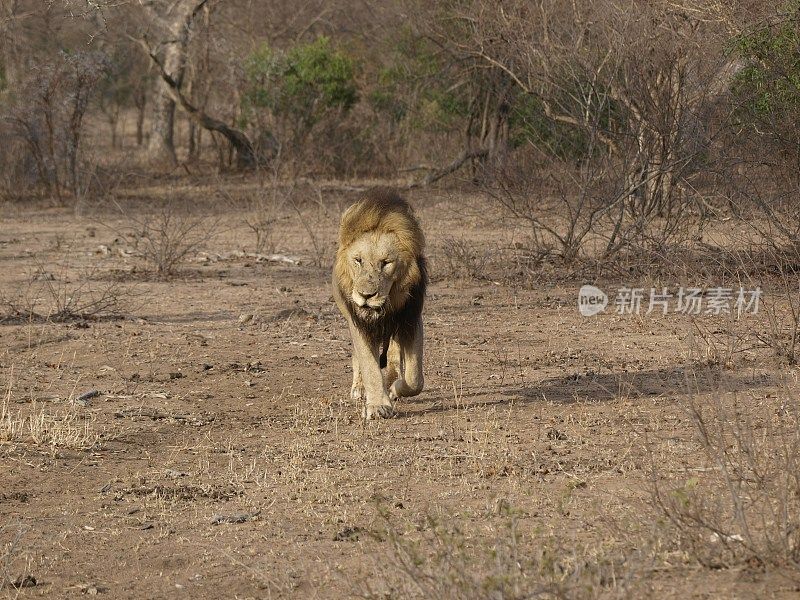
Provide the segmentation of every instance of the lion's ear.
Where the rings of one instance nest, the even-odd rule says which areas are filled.
[[[340,218],[339,241],[340,248],[346,248],[353,240],[353,235],[352,228],[346,224],[352,217],[359,203],[354,203],[349,206],[342,214]]]
[[[351,218],[353,214],[358,207],[359,203],[353,203],[345,209],[340,218],[340,223],[344,223]]]

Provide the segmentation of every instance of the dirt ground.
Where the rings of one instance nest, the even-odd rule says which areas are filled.
[[[764,348],[737,348],[733,367],[714,367],[709,354],[720,352],[687,317],[674,314],[580,316],[576,303],[580,277],[500,278],[493,250],[518,247],[526,233],[455,192],[418,191],[411,195],[428,237],[433,277],[426,306],[426,390],[417,398],[400,401],[397,418],[364,424],[350,398],[349,336],[329,293],[329,270],[338,213],[356,194],[334,191],[275,217],[270,252],[299,259],[298,265],[253,257],[254,236],[245,224],[245,208],[216,209],[215,231],[170,278],[149,275],[125,228],[144,212],[131,193],[123,216],[109,208],[77,215],[69,209],[5,206],[0,229],[0,287],[5,304],[46,306],[50,289],[85,298],[119,285],[120,301],[102,318],[69,320],[7,319],[0,325],[0,382],[6,394],[4,418],[28,428],[0,442],[0,593],[12,597],[71,598],[97,594],[112,598],[315,598],[428,596],[414,581],[416,568],[446,571],[452,597],[482,597],[479,591],[459,593],[453,569],[481,573],[511,522],[516,553],[535,558],[540,571],[528,574],[570,597],[613,596],[695,598],[797,597],[797,584],[764,568],[703,566],[680,542],[653,502],[652,480],[683,481],[702,476],[709,464],[700,449],[686,399],[743,398],[753,410],[773,411],[775,401],[797,392],[797,370],[772,360]],[[453,536],[421,548],[424,558],[409,567],[406,540],[420,540],[436,528],[439,522]],[[710,335],[725,330],[723,317],[700,317]],[[615,279],[598,284],[650,286],[656,282]],[[613,581],[595,574],[609,563],[615,565]],[[711,367],[687,370],[691,358]],[[187,183],[180,193],[204,195]],[[32,427],[37,414],[48,427]]]

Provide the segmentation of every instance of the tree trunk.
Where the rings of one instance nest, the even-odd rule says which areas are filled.
[[[151,119],[151,129],[147,152],[148,158],[153,162],[165,161],[171,165],[178,164],[174,146],[174,122],[175,104],[166,90],[160,89],[164,84],[159,80],[157,84],[159,88],[156,93]]]
[[[193,19],[209,0],[178,0],[178,2],[168,4],[161,15],[151,6],[145,8],[152,22],[159,24],[163,32],[163,58],[158,65],[180,89],[184,72],[186,51],[188,46]],[[155,83],[155,98],[152,113],[151,133],[147,150],[148,158],[153,162],[166,163],[172,166],[177,163],[174,139],[175,113],[175,99],[172,90],[164,77],[157,77]]]
[[[25,67],[21,60],[26,54],[20,51],[23,45],[21,39],[22,35],[20,22],[18,0],[11,0],[0,5],[0,39],[3,39],[3,60],[0,64],[0,71],[4,77],[0,81],[0,92],[14,93],[20,78],[20,71],[24,71]]]
[[[145,89],[143,88],[137,91],[135,97],[135,104],[137,109],[136,122],[136,142],[138,147],[142,146],[144,142],[144,121],[145,117],[146,101],[147,98]]]
[[[194,121],[190,121],[188,129],[188,157],[189,161],[197,161],[197,133],[199,130],[196,125]]]
[[[222,121],[209,115],[199,108],[193,105],[183,93],[178,82],[173,79],[160,62],[157,55],[150,49],[144,41],[140,41],[160,73],[161,78],[164,82],[172,98],[183,110],[191,120],[201,127],[210,131],[215,131],[223,135],[229,143],[232,149],[236,152],[237,164],[238,168],[248,168],[256,166],[258,162],[258,157],[253,143],[244,131],[228,125]]]
[[[188,134],[187,138],[188,152],[188,161],[193,162],[197,160],[197,134],[201,129],[194,120],[190,120],[188,126]],[[186,89],[185,94],[187,98],[192,98],[195,86],[195,78],[191,76],[185,87]]]

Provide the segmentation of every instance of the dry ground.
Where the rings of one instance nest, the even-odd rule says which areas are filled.
[[[276,263],[232,253],[253,248],[244,208],[219,209],[216,229],[172,278],[145,274],[126,226],[144,213],[133,193],[125,201],[127,218],[109,207],[77,216],[68,209],[5,207],[0,232],[0,288],[5,301],[42,308],[52,300],[48,288],[86,297],[119,284],[122,302],[106,318],[70,320],[9,319],[0,325],[0,377],[6,398],[0,433],[0,596],[64,598],[96,593],[113,598],[334,598],[373,594],[377,597],[481,597],[498,577],[516,577],[520,598],[537,590],[569,597],[796,597],[797,584],[757,560],[704,565],[653,503],[652,480],[700,483],[708,469],[688,407],[736,397],[758,421],[797,394],[796,369],[782,366],[757,346],[737,345],[727,369],[715,365],[727,343],[725,319],[703,316],[700,328],[678,315],[580,317],[576,308],[577,278],[500,279],[497,255],[525,240],[526,235],[457,193],[413,193],[429,241],[434,274],[426,311],[426,392],[400,404],[397,419],[363,424],[349,398],[349,338],[330,296],[328,270],[338,212],[354,195],[343,191],[278,211],[269,250],[302,259],[299,265]],[[181,195],[205,195],[186,184]],[[37,585],[17,588],[29,574]],[[439,571],[439,583],[425,579]]]

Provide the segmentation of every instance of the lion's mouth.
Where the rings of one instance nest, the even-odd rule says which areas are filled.
[[[377,319],[383,316],[385,312],[385,303],[380,305],[375,305],[365,304],[358,307],[358,312],[361,314],[362,318],[373,320]]]

